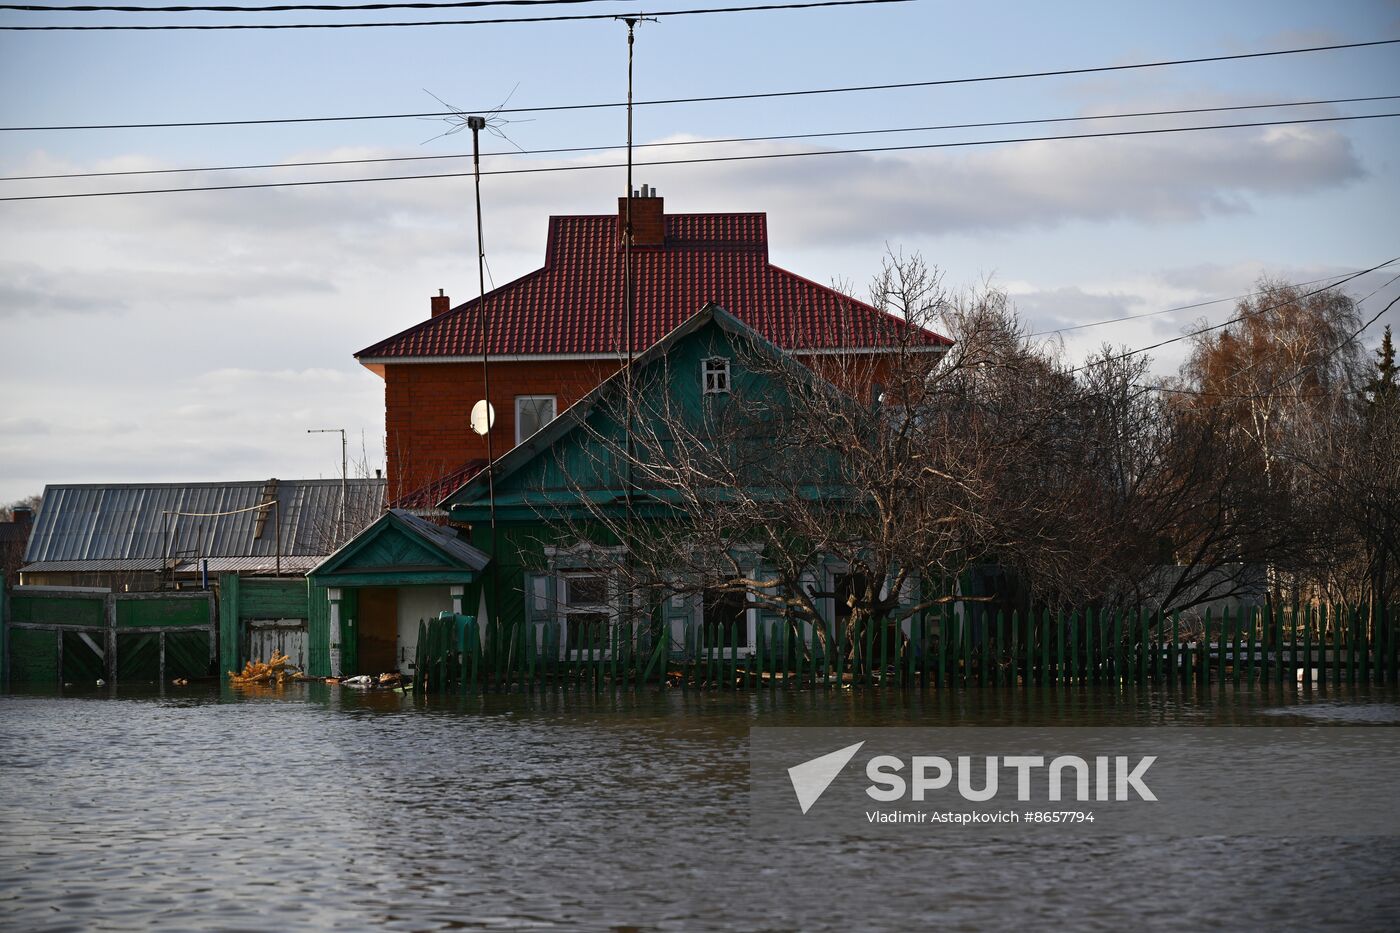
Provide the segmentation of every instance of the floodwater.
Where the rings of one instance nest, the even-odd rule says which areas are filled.
[[[926,692],[544,693],[427,701],[316,684],[247,691],[169,687],[163,695],[108,688],[64,696],[16,693],[0,696],[0,927],[26,930],[471,928],[841,930],[994,929],[1394,929],[1400,926],[1400,839],[1098,838],[1052,843],[1018,841],[900,845],[852,836],[788,845],[751,837],[747,809],[747,730],[754,725],[1288,725],[1306,729],[1400,725],[1400,693],[1388,688],[1303,692],[1295,688],[1182,690],[1047,689]],[[1377,807],[1396,807],[1394,786],[1376,788]]]

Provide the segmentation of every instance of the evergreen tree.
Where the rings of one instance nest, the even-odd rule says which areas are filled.
[[[1400,383],[1397,379],[1397,368],[1395,358],[1395,350],[1392,340],[1391,327],[1386,326],[1381,345],[1378,349],[1374,375],[1366,384],[1364,391],[1369,400],[1373,403],[1386,399],[1393,398],[1400,387]]]

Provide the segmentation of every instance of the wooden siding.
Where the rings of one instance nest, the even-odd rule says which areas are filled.
[[[330,609],[326,588],[313,586],[308,578],[306,582],[308,609],[308,667],[307,674],[314,677],[325,677],[330,675],[329,631]]]
[[[587,429],[574,426],[548,444],[543,436],[533,452],[529,442],[513,455],[496,478],[495,489],[498,517],[525,518],[538,507],[584,515],[576,506],[578,495],[594,495],[608,503],[620,496],[625,484],[621,468],[608,453],[623,445],[623,429],[603,401],[587,415]],[[756,350],[738,343],[743,341],[713,319],[692,332],[681,336],[661,357],[645,365],[636,376],[642,393],[641,410],[661,410],[667,406],[684,418],[701,419],[714,407],[728,404],[729,396],[704,395],[701,383],[702,360],[718,357],[730,360],[732,393],[766,401],[777,409],[784,405],[784,386],[772,378],[743,364]],[[814,458],[809,464],[812,493],[832,494],[841,471],[833,459]],[[484,484],[473,483],[471,500],[458,497],[453,510],[454,518],[477,522],[486,516]],[[790,359],[786,364],[811,372]]]
[[[22,629],[9,629],[8,634],[10,665],[10,682],[15,683],[56,683],[59,678],[59,632],[52,630]]]
[[[204,593],[194,597],[168,598],[158,600],[147,598],[117,598],[115,605],[116,624],[118,628],[169,627],[185,627],[208,626],[212,619],[213,603]]]
[[[100,627],[106,624],[103,597],[69,597],[56,595],[12,595],[11,621],[17,623],[86,626]]]

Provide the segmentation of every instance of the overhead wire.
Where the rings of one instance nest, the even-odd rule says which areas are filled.
[[[1249,53],[1110,65],[920,81],[675,98],[634,101],[634,106],[658,106],[880,91],[1032,79],[1145,69],[1362,48],[1398,44],[1400,38]],[[626,101],[601,102],[504,108],[486,107],[444,111],[233,120],[213,120],[112,124],[28,125],[0,126],[0,132],[77,131],[123,129],[149,129],[338,122],[451,117],[462,112],[541,113],[626,107]]]
[[[1332,289],[1389,265],[1400,261],[1400,255],[1371,267],[1349,274],[1336,282],[1320,288],[1290,297],[1288,302],[1244,311],[1222,322],[1195,329],[1174,337],[1146,346],[1132,349],[1099,359],[1095,363],[1115,362],[1216,330],[1224,328],[1241,321],[1250,316],[1278,309],[1293,301],[1304,299]],[[1087,363],[1067,371],[1065,375],[1071,375],[1089,368],[1094,363]]]
[[[791,141],[806,139],[930,132],[957,129],[973,129],[1182,115],[1397,100],[1400,95],[1375,95],[1363,97],[1321,99],[1271,103],[1060,117],[913,126],[740,137],[731,137],[638,143],[633,148],[666,148],[704,145]],[[0,176],[0,181],[22,181],[232,171],[467,159],[472,158],[472,153],[447,154],[244,164],[212,166],[8,176]],[[480,153],[482,157],[549,155],[624,150],[624,145],[579,146]]]
[[[1185,132],[1322,123],[1400,117],[1400,112],[1375,114],[1136,130],[1051,136],[1009,138],[849,149],[816,150],[675,159],[633,163],[642,167],[738,162],[809,157],[850,155],[958,148],[1037,142],[1143,136]],[[354,178],[181,187],[0,197],[0,202],[9,202],[256,189],[281,188],[412,180],[426,180],[464,177],[472,173],[454,172],[413,175],[358,177]],[[624,167],[624,163],[596,163],[592,164],[484,170],[482,175],[512,175],[599,170]]]
[[[1227,302],[1235,302],[1258,296],[1266,293],[1262,291],[1255,291],[1240,295],[1210,299],[1190,304],[1072,325],[1061,328],[1036,332],[1026,335],[1028,339],[1135,320],[1172,313],[1197,309]],[[1333,279],[1344,278],[1352,273],[1336,273],[1331,275],[1319,277],[1315,279],[1292,283],[1296,286],[1306,286]]]
[[[1287,377],[1277,380],[1268,387],[1245,393],[1229,393],[1171,387],[1159,385],[1141,386],[1146,389],[1172,394],[1184,394],[1202,397],[1211,397],[1238,401],[1251,400],[1273,396],[1276,390],[1288,385],[1311,370],[1315,370],[1353,342],[1400,300],[1399,294],[1384,307],[1348,336],[1324,353],[1321,359],[1310,362],[1298,368]],[[1373,289],[1368,295],[1356,301],[1357,306],[1363,304],[1400,279],[1400,273]],[[1298,400],[1334,397],[1334,393],[1323,393],[1292,395],[1286,398]],[[1231,376],[1237,376],[1255,367],[1262,360],[1257,359]]]
[[[568,14],[532,17],[499,17],[465,20],[445,20],[358,22],[349,23],[337,22],[221,24],[73,25],[0,26],[0,31],[60,32],[123,31],[197,31],[264,30],[351,29],[442,26],[468,26],[608,20],[618,19],[618,13],[596,13],[592,14]],[[682,9],[649,14],[653,17],[665,16],[670,17],[725,13],[760,12],[909,3],[914,0],[809,0],[809,2],[781,3],[728,7]]]
[[[611,2],[632,2],[632,0],[443,0],[439,2],[428,2],[417,0],[417,2],[386,2],[335,4],[288,4],[253,6],[211,5],[147,6],[113,5],[54,5],[32,4],[0,4],[0,10],[32,12],[97,12],[152,13],[218,12],[255,13],[302,11],[326,11],[330,12],[400,9],[475,8],[506,6],[532,7],[537,6],[572,5]]]

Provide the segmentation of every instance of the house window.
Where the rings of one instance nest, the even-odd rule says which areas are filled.
[[[586,651],[591,647],[597,652],[607,651],[609,644],[609,628],[613,617],[611,583],[607,573],[592,570],[569,571],[560,576],[560,614],[565,627],[564,640],[564,652]]]
[[[711,588],[704,591],[702,606],[705,643],[732,649],[747,648],[750,644],[748,626],[748,607],[746,594],[742,591],[733,591],[721,588]]]
[[[706,359],[702,362],[702,384],[704,394],[728,394],[730,390],[730,361],[726,358],[719,357]]]
[[[554,396],[517,396],[515,400],[516,445],[520,444],[537,432],[555,418],[556,400]]]

